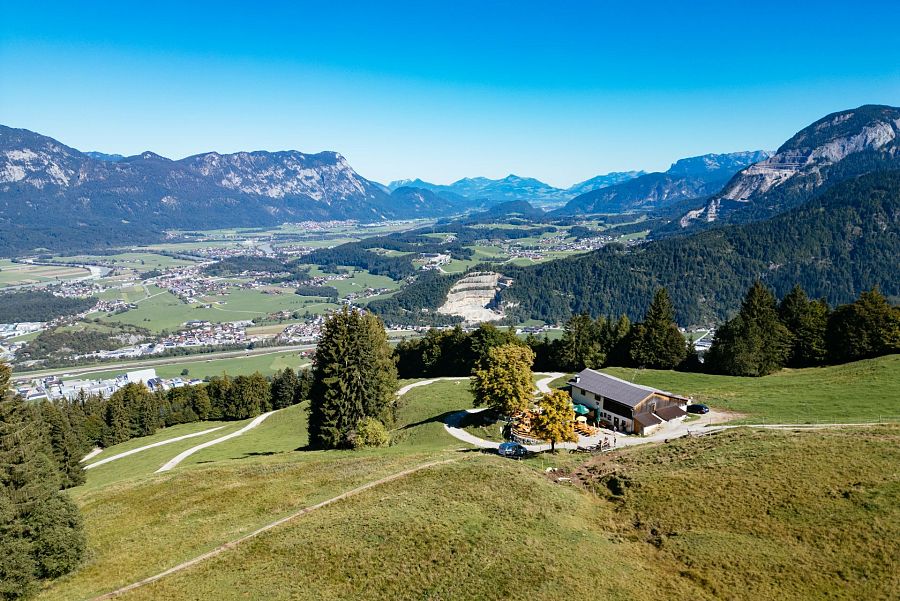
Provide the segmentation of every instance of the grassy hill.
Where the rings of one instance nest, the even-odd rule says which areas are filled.
[[[442,415],[472,406],[466,382],[447,381],[413,389],[403,398],[392,447],[363,451],[307,451],[305,407],[285,409],[243,436],[199,452],[168,473],[154,474],[156,468],[185,448],[219,435],[215,433],[134,455],[89,471],[87,484],[71,493],[85,515],[89,556],[82,569],[49,585],[40,599],[86,599],[152,575],[244,535],[265,524],[379,478],[438,459],[455,460],[370,489],[282,525],[205,562],[122,596],[126,599],[350,599],[523,599],[568,597],[626,599],[888,598],[900,584],[894,568],[900,537],[900,426],[802,432],[741,430],[593,457],[563,454],[518,462],[467,450],[443,429]],[[817,381],[822,389],[821,408],[858,402],[836,392],[860,387],[873,376],[897,386],[900,362],[890,357],[825,371],[801,370],[758,380],[757,396],[773,407]],[[743,378],[685,381],[741,409]],[[201,429],[192,425],[163,431],[147,443]],[[100,456],[141,445],[133,440]],[[562,474],[573,478],[574,485],[555,481]],[[563,472],[544,473],[546,465],[557,465]],[[780,378],[781,386],[764,386],[772,378]],[[665,387],[682,391],[678,381]],[[220,433],[241,427],[234,422]]]

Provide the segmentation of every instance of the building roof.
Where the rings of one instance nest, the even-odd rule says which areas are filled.
[[[634,415],[634,420],[642,425],[642,426],[647,427],[663,423],[662,420],[655,415],[649,412],[645,412]]]
[[[666,421],[670,421],[687,415],[686,412],[676,405],[665,406],[654,411],[656,415]]]
[[[590,369],[584,369],[576,375],[574,380],[569,383],[585,390],[613,400],[633,408],[650,395],[655,393],[679,399],[683,397],[657,389],[632,383],[601,372]]]

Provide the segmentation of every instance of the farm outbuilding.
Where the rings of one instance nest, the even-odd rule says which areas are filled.
[[[617,431],[644,435],[650,434],[666,422],[681,420],[685,417],[688,399],[665,391],[632,383],[592,369],[585,369],[579,373],[569,382],[573,401],[585,405],[593,410],[596,421]]]

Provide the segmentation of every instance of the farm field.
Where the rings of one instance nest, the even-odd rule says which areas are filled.
[[[150,247],[143,250],[130,251],[109,255],[80,255],[56,257],[53,261],[70,262],[68,263],[102,264],[111,266],[129,268],[140,272],[176,266],[189,265],[194,262],[154,253]]]
[[[101,318],[141,326],[156,332],[178,330],[185,322],[193,320],[205,320],[217,322],[248,320],[258,317],[264,317],[269,313],[283,310],[314,314],[320,314],[336,308],[336,304],[324,302],[319,298],[303,297],[286,290],[283,294],[267,294],[260,290],[233,289],[225,296],[204,297],[201,301],[211,304],[211,308],[206,308],[201,304],[187,304],[167,291],[148,285],[150,297],[140,297],[140,292],[136,289],[124,292],[128,297],[135,299],[127,302],[138,302],[138,308]]]
[[[80,267],[51,266],[16,263],[7,259],[0,259],[0,289],[5,287],[48,282],[54,282],[83,277],[90,275],[90,271]]]
[[[87,598],[166,569],[278,518],[400,470],[434,460],[455,459],[381,485],[291,521],[200,564],[124,595],[122,599],[234,599],[409,598],[476,599],[553,597],[562,587],[569,595],[596,598],[598,569],[603,569],[603,598],[644,600],[794,598],[887,599],[900,583],[892,564],[900,537],[900,494],[895,473],[900,457],[900,426],[798,432],[738,430],[595,456],[557,455],[563,470],[547,476],[539,459],[518,462],[460,449],[464,445],[444,432],[440,417],[472,405],[466,382],[444,381],[414,389],[402,398],[392,446],[380,450],[319,452],[306,450],[305,405],[285,409],[246,434],[197,453],[170,472],[155,475],[150,468],[183,450],[174,443],[165,456],[132,456],[88,472],[88,483],[71,492],[85,515],[89,544],[87,565],[43,590],[40,599]],[[561,475],[575,484],[556,482]],[[117,470],[105,478],[102,469]]]
[[[309,359],[300,355],[297,351],[281,351],[277,352],[255,354],[242,357],[231,357],[219,359],[210,358],[202,354],[171,358],[166,364],[153,366],[159,376],[165,378],[179,377],[185,368],[189,373],[185,377],[202,379],[214,376],[220,376],[224,373],[232,376],[257,372],[267,376],[288,367],[295,369],[309,363]],[[113,370],[92,372],[77,378],[101,379],[110,378],[130,370],[123,368]]]

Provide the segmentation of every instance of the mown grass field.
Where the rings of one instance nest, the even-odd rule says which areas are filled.
[[[301,356],[298,351],[281,351],[268,353],[218,359],[207,358],[203,355],[196,355],[172,358],[171,362],[164,365],[151,365],[160,377],[169,378],[181,376],[184,369],[188,369],[188,374],[183,377],[204,379],[212,376],[249,374],[257,371],[267,376],[288,367],[295,369],[309,364],[309,358]],[[90,372],[72,379],[89,379],[93,380],[111,378],[131,370],[131,368],[120,368],[106,371]]]
[[[257,317],[263,317],[269,313],[280,311],[296,311],[320,314],[338,307],[338,305],[307,297],[298,296],[288,289],[281,294],[266,294],[259,290],[233,289],[228,295],[207,297],[197,304],[188,304],[168,292],[149,285],[149,297],[130,291],[125,292],[130,298],[129,302],[137,302],[137,308],[122,313],[100,317],[107,320],[133,324],[158,332],[165,330],[176,331],[181,328],[185,322],[193,320],[207,320],[213,322],[224,322],[248,320]],[[211,303],[211,308],[205,308],[202,303]]]
[[[745,416],[736,423],[820,423],[825,422],[850,423],[883,420],[900,421],[900,354],[835,366],[797,370],[785,369],[766,377],[754,378],[719,376],[668,371],[610,368],[602,370],[618,377],[641,384],[692,397],[715,408],[738,412]]]
[[[28,284],[61,281],[90,275],[90,270],[78,267],[70,267],[35,265],[14,262],[7,259],[0,259],[0,288]]]
[[[88,472],[88,484],[71,492],[85,515],[90,553],[84,568],[49,585],[41,599],[84,599],[164,570],[295,511],[400,470],[438,459],[456,460],[380,486],[298,518],[199,565],[122,596],[126,599],[525,599],[570,597],[590,599],[891,599],[900,584],[896,559],[900,554],[900,426],[803,431],[740,430],[627,450],[597,457],[567,454],[519,462],[471,451],[446,433],[440,420],[448,413],[472,406],[466,381],[444,381],[414,389],[401,399],[392,447],[362,451],[306,451],[306,413],[303,405],[280,412],[247,434],[197,453],[169,473],[154,475],[151,471],[183,449],[172,446],[162,457],[132,456]],[[862,363],[824,387],[845,387],[870,377],[872,366]],[[897,364],[890,357],[878,361],[889,375],[898,373]],[[738,380],[723,380],[718,386],[737,397]],[[560,465],[567,471],[545,474],[544,466]],[[779,376],[810,381],[803,371]],[[558,476],[572,477],[574,484],[556,482]]]

